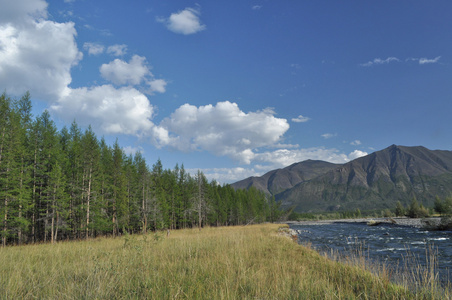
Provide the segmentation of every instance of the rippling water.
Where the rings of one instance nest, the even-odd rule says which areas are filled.
[[[397,266],[404,267],[405,261],[409,261],[408,257],[415,257],[418,265],[427,266],[427,260],[426,253],[432,253],[436,254],[437,264],[437,269],[440,281],[444,283],[450,282],[452,278],[449,273],[452,268],[452,231],[431,231],[415,228],[388,224],[384,224],[377,226],[368,226],[364,223],[332,223],[334,224],[311,225],[299,225],[292,224],[289,226],[299,232],[299,244],[310,243],[316,251],[329,253],[333,250],[345,255],[351,251],[355,251],[361,249],[365,256],[372,260],[375,260],[386,263],[390,266]]]

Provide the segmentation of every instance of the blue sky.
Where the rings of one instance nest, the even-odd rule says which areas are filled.
[[[0,88],[12,96],[19,97],[26,91],[31,92],[35,116],[47,108],[59,127],[69,126],[74,119],[83,129],[91,124],[99,138],[103,135],[111,145],[117,139],[127,153],[142,152],[150,165],[161,159],[165,168],[173,168],[177,162],[193,173],[200,169],[210,178],[225,184],[308,159],[317,159],[341,163],[394,144],[412,146],[421,145],[431,149],[452,150],[451,114],[452,110],[452,35],[452,1],[275,1],[271,0],[191,1],[168,0],[164,1],[0,0]]]

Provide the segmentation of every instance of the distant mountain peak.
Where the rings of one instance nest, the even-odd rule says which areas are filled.
[[[427,206],[432,204],[436,196],[444,197],[452,195],[452,151],[442,150],[430,150],[422,146],[402,146],[394,144],[384,149],[356,159],[344,164],[336,164],[315,160],[308,160],[293,164],[285,168],[271,171],[260,177],[251,177],[232,184],[234,188],[249,188],[253,186],[273,196],[282,203],[283,207],[295,206],[297,211],[352,210],[358,208],[362,210],[393,208],[396,202],[408,203],[415,197]]]

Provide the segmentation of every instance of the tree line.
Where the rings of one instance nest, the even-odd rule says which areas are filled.
[[[236,225],[276,220],[280,213],[276,202],[257,189],[235,190],[229,185],[220,185],[214,180],[209,182],[200,170],[193,176],[186,172],[183,165],[177,165],[172,169],[164,169],[160,159],[150,168],[140,152],[127,156],[116,140],[113,146],[107,145],[104,138],[98,139],[90,126],[83,132],[74,120],[69,129],[65,127],[58,131],[47,110],[39,116],[33,117],[29,92],[19,99],[13,99],[4,93],[0,96],[0,235],[2,245],[41,242],[54,242],[60,240],[77,239],[108,235],[116,236],[123,233],[144,232],[152,230],[225,225]]]

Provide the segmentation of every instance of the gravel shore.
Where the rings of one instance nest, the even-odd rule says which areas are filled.
[[[307,221],[289,221],[285,223],[292,225],[321,225],[337,223],[364,223],[366,224],[370,222],[384,223],[397,225],[402,226],[407,226],[420,228],[425,227],[425,221],[429,221],[433,224],[439,223],[440,218],[435,217],[423,219],[419,218],[393,217],[395,218],[368,218],[346,219],[325,220]]]

